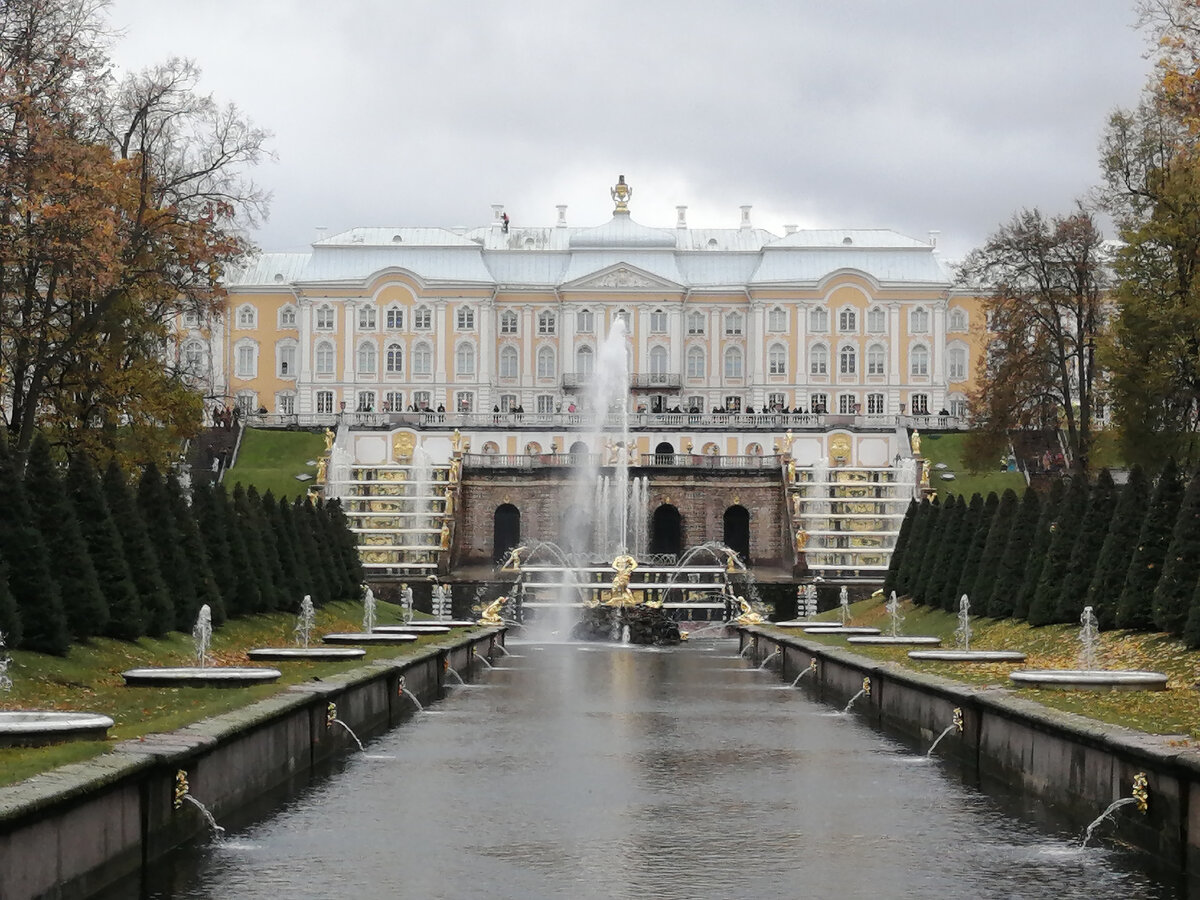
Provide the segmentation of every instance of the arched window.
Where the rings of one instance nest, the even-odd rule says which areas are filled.
[[[705,316],[701,313],[697,311],[688,314],[687,319],[687,333],[690,335],[705,335]]]
[[[743,318],[741,314],[733,311],[725,316],[725,325],[724,330],[726,336],[739,336],[743,334]]]
[[[654,309],[650,316],[650,329],[652,333],[666,333],[668,329],[668,316],[665,310],[659,309]]]
[[[857,372],[857,350],[851,345],[844,345],[840,348],[839,355],[839,375],[855,375]]]
[[[356,371],[360,374],[374,374],[376,369],[376,348],[373,342],[363,342],[358,347],[357,354]]]
[[[828,331],[828,311],[823,307],[813,307],[809,313],[809,330],[816,333],[820,333]]]
[[[404,325],[404,311],[403,307],[392,305],[386,311],[386,329],[390,331],[398,331],[403,329]]]
[[[181,355],[183,371],[192,375],[200,375],[204,369],[207,355],[205,346],[200,340],[190,340],[183,345]]]
[[[953,382],[965,381],[967,377],[968,361],[968,350],[960,345],[952,345],[947,351],[946,362],[949,380]]]
[[[872,307],[867,314],[867,331],[874,334],[884,333],[887,329],[887,322],[886,311],[881,307]]]
[[[581,346],[576,352],[576,366],[577,374],[582,378],[588,378],[593,374],[594,368],[594,350],[589,346]]]
[[[516,312],[509,310],[502,313],[500,319],[500,333],[504,335],[516,335],[518,332],[518,326],[519,320]]]
[[[403,370],[403,349],[401,345],[397,343],[389,343],[386,349],[386,371],[390,374],[400,374]]]
[[[315,351],[315,371],[317,375],[331,375],[334,373],[335,361],[335,354],[334,345],[328,341],[321,341],[317,343]]]
[[[768,312],[768,330],[773,333],[781,333],[787,331],[787,313],[783,308],[775,307]]]
[[[686,370],[688,379],[701,379],[705,377],[706,371],[706,359],[704,349],[698,346],[693,346],[687,351],[686,362]]]
[[[499,356],[499,376],[502,378],[514,379],[519,377],[519,355],[517,349],[512,346],[506,346],[501,349]]]
[[[885,376],[887,357],[886,350],[884,346],[880,344],[871,344],[867,350],[867,376]]]
[[[912,310],[910,314],[910,333],[917,334],[927,333],[929,329],[929,315],[928,310],[923,307],[917,307]]]
[[[539,335],[554,335],[556,332],[556,315],[551,311],[543,311],[538,314],[537,321],[537,331]]]
[[[297,311],[295,305],[287,304],[280,308],[278,323],[280,329],[291,329],[297,327]]]
[[[927,347],[921,344],[917,344],[912,348],[910,358],[910,374],[914,376],[927,376],[929,371],[929,351]]]
[[[964,332],[968,330],[968,316],[965,310],[959,306],[950,311],[948,319],[948,330],[952,332]]]
[[[473,344],[468,341],[463,341],[457,346],[455,356],[455,369],[456,375],[463,376],[473,375],[475,372],[475,349]]]
[[[661,377],[666,375],[668,367],[668,352],[666,348],[659,346],[655,346],[649,350],[649,366],[651,375]]]
[[[554,378],[556,375],[556,359],[554,349],[548,346],[539,347],[536,358],[537,377],[543,379]]]
[[[456,326],[458,331],[473,331],[475,327],[475,315],[474,310],[468,307],[461,306],[457,309],[456,316]]]
[[[583,309],[576,312],[576,332],[583,334],[591,334],[594,330],[594,316],[591,310]]]
[[[787,374],[787,350],[785,346],[781,344],[772,344],[768,351],[768,374],[782,376]]]
[[[731,347],[726,350],[724,357],[724,370],[726,378],[741,378],[743,375],[743,355],[741,350],[736,347]]]
[[[823,376],[828,374],[828,350],[824,344],[815,344],[810,351],[810,374]]]
[[[238,310],[236,320],[237,328],[242,329],[252,329],[256,327],[257,319],[257,310],[252,304],[243,304]]]
[[[432,352],[430,346],[424,342],[420,342],[413,347],[411,358],[412,374],[427,376],[432,373]]]
[[[855,309],[851,308],[846,308],[839,311],[838,324],[838,331],[844,333],[852,333],[857,331],[857,314]]]
[[[360,307],[358,311],[358,330],[374,330],[376,327],[376,309],[374,305],[366,305]]]

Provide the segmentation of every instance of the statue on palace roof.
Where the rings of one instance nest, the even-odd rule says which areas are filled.
[[[616,203],[614,210],[614,214],[621,213],[628,213],[628,201],[632,196],[632,188],[626,184],[624,175],[620,175],[617,184],[610,189],[610,194],[612,198]]]

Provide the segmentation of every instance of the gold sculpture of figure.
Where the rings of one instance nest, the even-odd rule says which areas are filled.
[[[454,501],[453,488],[449,486],[446,487],[444,495],[444,501],[443,516],[448,518],[452,516],[454,511]]]
[[[799,553],[803,553],[810,537],[807,532],[802,528],[796,532],[795,543],[796,551]]]
[[[505,625],[501,612],[503,606],[509,599],[505,596],[500,596],[483,610],[481,616],[478,621],[478,625],[493,626]]]
[[[618,556],[612,561],[611,565],[616,571],[611,587],[610,598],[603,603],[607,606],[625,607],[638,605],[638,601],[629,588],[631,572],[637,568],[637,562],[631,555],[623,554]]]
[[[507,559],[502,567],[502,571],[520,571],[521,562],[519,555],[526,550],[526,546],[519,546],[511,550]]]
[[[451,482],[457,482],[459,479],[459,466],[460,464],[458,459],[451,459],[449,466],[448,481]]]
[[[910,440],[910,444],[913,455],[920,455],[920,445],[921,443],[919,431],[914,428]]]
[[[326,479],[327,461],[327,457],[322,456],[317,459],[317,470],[315,478],[316,483],[320,484],[324,484]]]
[[[632,188],[626,184],[624,175],[619,175],[618,183],[610,189],[610,196],[616,203],[614,213],[628,213],[628,201],[632,196]]]
[[[449,525],[444,523],[441,528],[440,535],[440,548],[444,550],[450,548],[450,539],[451,535]]]
[[[324,431],[325,443],[325,452],[327,453],[332,449],[336,436],[336,432],[331,428]]]
[[[460,431],[456,428],[453,433],[451,439],[453,453],[457,454],[461,452],[462,442],[462,437]]]
[[[920,483],[923,488],[930,488],[930,465],[929,460],[922,460]]]
[[[762,624],[765,620],[760,614],[756,613],[744,597],[739,595],[735,598],[739,606],[740,614],[732,621],[737,625],[751,625]]]
[[[690,454],[693,449],[693,441],[689,438],[684,441],[683,448],[683,452],[686,454]]]
[[[725,570],[728,573],[733,573],[738,570],[738,557],[736,551],[726,548],[725,552],[727,556],[727,560]]]
[[[787,464],[787,477],[789,485],[796,482],[796,471],[794,459],[789,458]]]

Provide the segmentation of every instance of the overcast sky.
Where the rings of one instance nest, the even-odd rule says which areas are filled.
[[[785,222],[807,227],[890,228],[923,240],[936,228],[947,257],[960,257],[1024,205],[1060,214],[1098,182],[1097,147],[1109,111],[1134,104],[1151,68],[1130,0],[802,0],[718,2],[707,0],[460,2],[260,0],[113,0],[110,23],[125,32],[112,49],[118,66],[135,69],[177,54],[195,59],[203,71],[203,87],[272,132],[276,160],[260,167],[255,178],[273,193],[270,219],[254,236],[264,250],[304,250],[322,224],[333,232],[357,225],[482,225],[490,219],[490,203],[504,203],[514,225],[553,225],[558,203],[567,204],[569,225],[601,225],[612,213],[608,189],[622,173],[633,187],[632,217],[645,225],[673,227],[676,204],[687,204],[692,227],[737,227],[740,204],[753,204],[752,222],[782,235]]]

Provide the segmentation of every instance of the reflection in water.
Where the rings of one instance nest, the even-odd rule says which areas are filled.
[[[1051,835],[999,811],[996,800],[963,785],[939,766],[894,765],[897,756],[911,752],[850,717],[829,717],[800,691],[778,691],[775,681],[731,675],[747,666],[731,652],[707,653],[686,645],[666,651],[614,648],[609,652],[583,652],[571,645],[529,645],[507,665],[486,674],[490,690],[453,692],[435,717],[420,717],[370,745],[395,759],[389,763],[348,756],[344,769],[228,843],[176,855],[170,864],[178,873],[146,888],[142,896],[157,898],[464,898],[715,898],[776,896],[1046,898],[1175,897],[1173,888],[1125,866],[1112,850],[1079,850],[1075,832]]]

